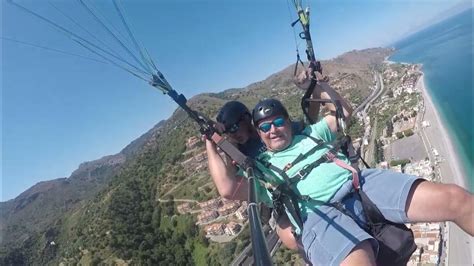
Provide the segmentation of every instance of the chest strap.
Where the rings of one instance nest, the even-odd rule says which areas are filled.
[[[284,179],[284,183],[280,184],[273,189],[269,189],[272,195],[272,199],[275,210],[279,215],[283,213],[285,209],[293,218],[299,228],[303,229],[303,222],[300,208],[299,207],[299,201],[306,201],[317,202],[318,204],[331,206],[341,211],[347,212],[342,206],[341,202],[325,202],[314,200],[308,195],[303,195],[297,194],[293,188],[294,184],[303,179],[316,167],[323,163],[330,161],[352,173],[352,184],[357,193],[360,187],[358,172],[355,168],[349,165],[337,157],[337,153],[347,142],[346,136],[337,141],[335,145],[319,159],[303,167],[296,175],[289,177],[286,172],[291,167],[301,161],[309,155],[313,153],[323,145],[324,141],[305,135],[316,143],[317,145],[304,154],[300,154],[290,165],[290,167],[285,167],[285,169],[280,169],[268,162],[264,161],[260,161],[264,166],[278,173]]]
[[[341,147],[345,145],[347,141],[346,137],[342,137],[339,141],[337,141],[333,148],[328,151],[321,157],[317,160],[310,164],[306,165],[292,177],[290,179],[292,184],[299,181],[303,179],[315,168],[321,164],[327,162],[331,161],[335,163],[339,166],[352,172],[353,180],[355,180],[354,176],[358,171],[353,167],[348,165],[343,161],[337,158],[337,153],[341,148]]]
[[[326,143],[323,140],[315,138],[311,136],[305,134],[303,135],[311,139],[312,141],[316,143],[316,145],[307,152],[303,154],[299,154],[296,159],[289,163],[285,165],[286,166],[282,169],[279,168],[267,161],[262,161],[260,160],[258,161],[264,165],[264,167],[271,169],[280,175],[285,181],[286,182],[288,182],[292,180],[293,179],[289,177],[286,172],[290,169],[295,165],[303,160],[320,148]],[[303,174],[306,171],[298,171]]]

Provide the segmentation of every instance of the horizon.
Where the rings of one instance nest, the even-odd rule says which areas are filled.
[[[25,48],[17,43],[6,42],[2,39],[3,98],[2,161],[2,202],[12,199],[37,183],[67,177],[82,163],[117,153],[162,120],[167,119],[178,106],[138,80],[113,68],[81,58],[55,54],[38,49]],[[215,7],[207,1],[189,4],[194,7],[183,11],[183,1],[178,3],[170,2],[152,4],[170,7],[170,14],[155,19],[157,25],[162,25],[177,15],[183,16],[183,21],[171,21],[179,26],[158,28],[158,37],[152,36],[146,26],[149,21],[139,14],[154,11],[146,8],[149,2],[125,3],[125,7],[138,39],[143,42],[167,79],[176,90],[190,98],[203,92],[217,92],[233,88],[241,88],[264,79],[294,63],[296,57],[293,31],[289,25],[291,20],[286,5],[283,0],[265,10],[276,11],[261,19],[255,4],[242,6],[230,3],[216,10],[227,15],[224,25],[214,25],[221,22],[207,18]],[[364,34],[351,32],[350,28],[370,24],[369,20],[348,25],[333,18],[334,13],[317,12],[322,1],[312,2],[312,20],[311,31],[318,60],[328,60],[349,51],[386,46],[406,38],[409,30],[418,27],[411,35],[439,22],[433,17],[469,2],[466,1],[451,2],[437,1],[437,5],[418,3],[417,9],[410,9],[406,17],[421,11],[427,12],[398,30],[399,39],[395,39],[385,32],[387,28],[399,26],[390,23],[389,19],[374,29],[365,29]],[[71,41],[28,16],[9,7],[11,12],[4,12],[2,38],[8,37],[48,47],[86,55],[82,49],[73,50]],[[352,11],[368,8],[369,12],[375,12],[379,18],[400,16],[408,4],[387,1],[383,3],[371,2],[341,7],[342,2],[325,4],[324,8],[342,15],[352,14],[344,19],[357,21]],[[379,14],[381,4],[388,4],[396,7],[390,14]],[[191,28],[186,38],[173,30],[185,27]],[[11,28],[7,27],[16,18],[24,18],[24,23],[18,23]],[[202,66],[197,68],[185,61],[190,58]],[[378,31],[377,40],[363,40]],[[303,57],[304,44],[299,40],[300,53]],[[323,23],[314,23],[321,14]],[[332,36],[330,41],[325,40],[319,36]],[[165,40],[160,38],[160,34],[171,37]],[[93,87],[98,85],[106,89],[97,90]],[[151,46],[152,42],[158,42],[158,48]],[[256,48],[249,45],[254,40]],[[261,25],[254,25],[256,18]],[[279,12],[280,17],[270,15]],[[335,28],[327,29],[329,23]],[[185,42],[191,45],[187,50]],[[67,84],[68,91],[61,84]],[[61,1],[62,8],[67,5]],[[190,80],[181,79],[183,75]],[[55,166],[58,161],[62,166]]]

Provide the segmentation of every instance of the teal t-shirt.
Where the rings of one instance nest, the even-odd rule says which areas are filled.
[[[257,159],[268,162],[280,169],[284,169],[287,164],[292,162],[301,154],[305,154],[317,144],[306,135],[323,140],[324,144],[313,153],[309,155],[304,159],[291,167],[286,173],[290,177],[292,177],[305,166],[317,160],[327,152],[333,146],[330,144],[336,140],[336,134],[330,130],[324,118],[317,123],[308,126],[303,130],[302,135],[295,135],[290,146],[282,151],[275,152],[267,151],[261,154]],[[351,172],[339,166],[332,162],[325,162],[316,167],[303,179],[296,183],[296,188],[300,195],[306,195],[318,201],[328,202],[346,181],[352,178]],[[281,184],[285,180],[276,172],[266,168],[261,164],[257,164],[258,169],[264,173],[266,181],[273,184]],[[259,200],[271,205],[271,197],[267,189],[262,184],[257,188]],[[304,217],[313,208],[319,205],[314,202],[299,203]],[[339,152],[336,157],[350,164],[346,156]]]

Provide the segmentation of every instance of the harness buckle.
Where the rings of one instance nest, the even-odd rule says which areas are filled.
[[[333,161],[336,156],[333,152],[329,151],[324,155],[328,161]]]
[[[305,165],[302,169],[298,171],[294,177],[299,178],[301,180],[302,180],[308,175],[308,171],[307,170],[310,165],[308,164],[309,165]]]

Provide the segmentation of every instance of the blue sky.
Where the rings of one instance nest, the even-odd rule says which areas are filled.
[[[2,178],[1,201],[12,199],[31,186],[40,181],[69,176],[81,162],[97,159],[103,156],[116,153],[161,120],[168,118],[176,107],[172,101],[142,81],[110,65],[21,44],[4,39],[1,43],[2,103]],[[190,97],[202,92],[215,92],[230,88],[238,88],[263,79],[295,62],[295,41],[290,22],[296,18],[294,12],[285,0],[266,1],[203,1],[185,0],[163,1],[123,1],[137,38],[147,47],[156,64],[176,90]],[[329,59],[347,51],[388,45],[401,37],[445,16],[447,11],[461,3],[466,7],[470,5],[470,1],[373,1],[310,1],[312,23],[311,28],[317,59]],[[97,58],[45,23],[2,1],[2,37],[81,55]],[[59,8],[103,40],[110,41],[105,32],[73,0],[51,1]],[[16,1],[79,33],[83,32],[58,13],[46,0]],[[120,25],[109,1],[99,1],[97,5],[114,25]],[[304,52],[304,43],[299,41],[299,49]]]

